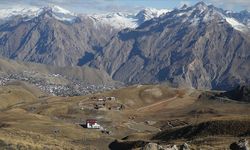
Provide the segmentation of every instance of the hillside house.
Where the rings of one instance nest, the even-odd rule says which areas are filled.
[[[86,127],[90,129],[100,129],[101,126],[97,123],[97,120],[93,119],[89,119],[87,120],[86,121]]]

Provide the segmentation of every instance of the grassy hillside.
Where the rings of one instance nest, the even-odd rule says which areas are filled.
[[[34,86],[23,82],[17,81],[15,82],[13,82],[6,86],[0,86],[0,109],[3,109],[20,104],[22,104],[22,105],[30,102],[34,102],[38,100],[39,97],[45,96],[45,94],[39,90],[39,89]]]
[[[182,144],[187,141],[193,149],[227,149],[229,145],[240,137],[249,138],[249,116],[250,112],[249,108],[250,104],[233,101],[218,101],[200,97],[204,91],[200,91],[191,89],[178,89],[160,85],[137,85],[107,92],[83,96],[72,97],[40,96],[41,93],[31,86],[20,82],[15,82],[10,85],[1,88],[0,93],[0,101],[2,109],[0,113],[0,146],[10,148],[17,149],[21,147],[25,149],[95,149],[108,150],[112,144],[116,147],[135,147],[139,148],[149,142],[156,142],[162,144]],[[110,133],[107,133],[100,130],[87,129],[82,127],[86,119],[97,119],[99,124]],[[112,96],[116,97],[116,101],[99,102],[92,99],[93,97],[102,98],[107,96]],[[96,104],[106,105],[100,109],[95,108]],[[116,109],[116,106],[124,105],[123,110]],[[107,108],[113,105],[115,106],[112,110]],[[122,139],[115,142],[116,139]]]

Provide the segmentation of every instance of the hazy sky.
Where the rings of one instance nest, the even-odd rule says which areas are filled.
[[[160,8],[164,8],[171,9],[182,6],[184,4],[192,5],[200,1],[196,0],[0,0],[0,9],[5,8],[9,8],[22,5],[27,6],[39,6],[58,5],[74,12],[81,13],[87,13],[92,12],[90,13],[101,12],[109,12],[114,11],[112,12],[121,11],[135,11],[139,9],[147,7]],[[250,10],[250,0],[203,0],[208,4],[212,4],[219,7],[226,9],[235,10],[237,11],[245,9]]]

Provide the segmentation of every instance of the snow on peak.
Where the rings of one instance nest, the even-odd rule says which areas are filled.
[[[227,17],[225,18],[228,23],[235,29],[242,32],[246,30],[244,29],[248,28],[243,24],[237,21],[236,19]]]
[[[96,23],[105,25],[109,25],[117,29],[132,28],[138,27],[137,26],[137,21],[132,14],[126,13],[109,13],[105,14],[101,14],[89,15],[87,16],[94,20]]]
[[[113,27],[118,29],[131,28],[135,28],[139,26],[142,23],[153,18],[158,17],[170,11],[166,9],[161,9],[147,8],[135,14],[133,13],[122,13],[120,12],[103,14],[87,15],[88,16],[97,22],[102,24],[109,25]],[[15,6],[13,7],[8,9],[4,9],[0,10],[0,20],[8,20],[14,17],[19,16],[20,16],[28,20],[38,16],[43,13],[50,13],[54,18],[58,20],[72,22],[76,19],[77,15],[59,6],[55,5],[48,5],[50,6],[39,8],[40,7]]]
[[[59,6],[53,5],[52,5],[48,7],[44,7],[43,10],[46,11],[50,11],[51,9],[52,13],[52,16],[58,20],[72,22],[76,19],[77,15],[71,12],[70,11],[63,8]]]
[[[67,14],[74,15],[74,13],[70,12],[70,11],[56,5],[50,5],[52,6],[48,6],[53,10],[51,11],[58,13]]]
[[[176,15],[177,17],[181,17],[183,22],[189,22],[191,25],[196,26],[200,24],[198,23],[205,22],[209,22],[215,20],[221,22],[226,22],[230,24],[234,29],[242,32],[245,31],[249,30],[248,24],[247,22],[248,20],[246,19],[242,21],[236,17],[234,17],[232,16],[230,11],[225,11],[221,9],[219,9],[211,5],[209,6],[202,2],[201,2],[199,3],[198,3],[192,7],[190,7],[183,9],[182,8],[176,11]],[[244,17],[241,12],[240,16],[243,17]]]
[[[73,21],[71,20],[75,19],[76,15],[65,9],[55,5],[51,5],[46,7],[41,8],[33,6],[15,6],[11,8],[4,9],[0,9],[0,19],[2,20],[6,20],[11,19],[11,18],[16,16],[20,16],[27,19],[31,19],[38,16],[42,13],[44,12],[51,11],[53,16],[54,17],[59,20],[66,21]]]
[[[195,6],[200,8],[204,8],[208,7],[205,2],[201,1],[202,2],[198,2]]]
[[[145,20],[149,20],[156,17],[160,17],[162,15],[167,13],[168,12],[170,11],[167,9],[159,9],[151,8],[147,8],[139,12],[136,16],[137,17],[142,20],[147,21]]]
[[[15,6],[15,7],[4,9],[0,9],[0,19],[7,19],[12,17],[13,16],[31,17],[35,17],[39,15],[42,11],[41,9],[37,7],[33,7],[33,6],[28,8],[23,6]]]
[[[92,19],[99,23],[109,25],[117,29],[134,28],[138,27],[139,25],[148,20],[152,19],[156,17],[159,17],[164,14],[170,11],[166,9],[157,9],[151,8],[147,8],[145,9],[144,9],[135,14],[131,13],[120,13],[122,12],[115,13],[99,14],[93,15],[89,15]]]

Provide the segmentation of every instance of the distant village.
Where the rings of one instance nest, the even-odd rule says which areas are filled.
[[[77,79],[72,79],[66,78],[70,82],[67,84],[58,84],[49,82],[44,78],[34,75],[36,73],[32,72],[25,72],[23,73],[17,74],[1,75],[0,78],[0,86],[4,86],[12,82],[13,81],[23,81],[36,86],[44,92],[50,95],[59,96],[78,96],[96,93],[97,92],[107,91],[112,90],[117,88],[118,87],[107,85],[94,85],[86,83],[83,82]],[[57,74],[49,74],[49,76],[54,78],[58,78],[62,77],[61,75]]]

